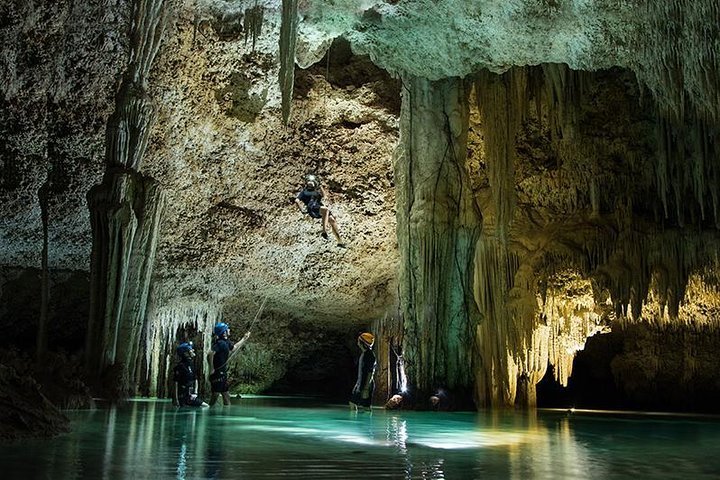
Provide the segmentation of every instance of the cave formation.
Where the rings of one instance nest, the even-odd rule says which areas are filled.
[[[379,332],[379,384],[386,384],[393,351],[402,351],[413,392],[423,399],[439,386],[451,390],[461,405],[533,407],[540,402],[535,388],[544,378],[572,388],[574,361],[589,342],[611,334],[618,348],[601,359],[626,406],[649,407],[661,395],[660,409],[708,409],[717,395],[718,308],[720,59],[720,7],[711,0],[604,2],[529,0],[461,2],[456,0],[224,2],[204,0],[183,4],[164,0],[96,1],[80,5],[64,2],[13,3],[0,8],[2,40],[7,47],[0,68],[2,146],[0,284],[3,364],[42,380],[48,362],[65,366],[98,394],[120,397],[136,394],[166,396],[172,346],[180,339],[194,339],[201,353],[209,348],[211,325],[222,319],[246,329],[264,294],[270,301],[237,374],[249,392],[307,384],[347,388],[338,372],[350,367],[354,335],[367,327]],[[323,242],[315,225],[298,216],[289,201],[309,171],[321,176],[351,248],[341,253]],[[67,394],[51,399],[65,406]]]

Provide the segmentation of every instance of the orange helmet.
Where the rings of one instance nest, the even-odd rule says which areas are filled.
[[[361,334],[358,338],[361,341],[365,344],[370,347],[374,344],[375,339],[373,334],[366,332]]]

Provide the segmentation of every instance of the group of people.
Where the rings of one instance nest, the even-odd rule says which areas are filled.
[[[211,350],[207,356],[208,365],[210,370],[211,396],[209,404],[204,402],[198,395],[198,380],[194,370],[194,359],[196,355],[192,342],[184,342],[179,345],[176,350],[179,360],[174,370],[173,404],[179,406],[206,407],[214,405],[219,397],[222,395],[223,405],[230,405],[230,399],[228,379],[228,365],[231,359],[239,352],[240,348],[250,337],[249,330],[236,344],[229,340],[230,326],[222,322],[215,325],[213,331],[213,342]]]
[[[226,323],[217,323],[213,330],[213,342],[211,350],[206,357],[210,372],[211,394],[209,403],[205,403],[198,395],[198,380],[194,370],[195,351],[191,342],[183,342],[176,349],[179,360],[174,370],[173,404],[178,406],[207,407],[214,405],[221,395],[224,405],[231,405],[228,380],[228,363],[239,351],[242,346],[250,337],[249,331],[236,343],[229,340],[230,328]],[[354,411],[361,412],[371,411],[371,405],[375,386],[374,377],[377,362],[373,347],[376,339],[372,333],[366,332],[358,336],[357,345],[361,352],[358,361],[356,381],[351,393],[349,404]],[[385,404],[385,408],[391,410],[410,408],[412,404],[406,390],[395,390]],[[429,408],[433,410],[450,410],[449,394],[443,389],[438,389],[429,399]]]
[[[230,328],[226,323],[219,323],[214,326],[212,350],[206,355],[210,371],[211,395],[210,403],[205,403],[198,394],[198,379],[194,369],[194,360],[196,354],[191,342],[181,342],[176,349],[179,360],[174,369],[173,404],[177,406],[208,407],[215,404],[219,396],[222,396],[223,405],[231,405],[228,381],[228,365],[230,361],[237,353],[250,336],[249,330],[236,344],[229,340]],[[361,351],[358,366],[357,380],[351,394],[350,405],[357,411],[370,411],[374,387],[374,374],[376,366],[376,358],[372,348],[374,344],[374,336],[370,333],[362,333],[357,340],[357,344]]]
[[[210,370],[211,396],[209,404],[202,401],[198,394],[198,381],[194,369],[195,352],[191,342],[183,342],[176,349],[179,361],[174,370],[173,404],[180,406],[208,407],[215,404],[220,395],[225,406],[230,404],[228,380],[228,365],[230,361],[250,336],[249,330],[240,341],[234,343],[229,340],[230,328],[226,323],[218,323],[213,330],[213,346],[207,357],[208,365]],[[335,217],[328,207],[322,203],[328,195],[315,174],[307,174],[305,178],[303,189],[295,196],[294,201],[302,213],[314,219],[321,219],[322,230],[321,237],[328,239],[328,226],[336,238],[338,246],[344,248],[346,244],[341,235]],[[357,344],[361,351],[358,363],[357,380],[351,393],[350,406],[357,411],[370,411],[374,387],[374,374],[377,362],[373,349],[375,339],[373,334],[366,332],[359,335]],[[404,399],[404,394],[396,393],[386,402],[386,408],[390,409],[401,408],[407,403]],[[431,399],[431,405],[440,405],[442,398],[436,394]]]
[[[228,380],[228,365],[230,361],[250,336],[249,330],[240,341],[234,343],[229,340],[230,328],[226,323],[219,323],[214,327],[212,348],[207,357],[210,372],[211,396],[209,404],[204,402],[198,395],[198,380],[194,368],[195,351],[192,342],[181,342],[176,349],[179,360],[174,369],[173,405],[181,406],[208,407],[213,405],[221,395],[225,406],[230,404]],[[346,244],[341,235],[335,217],[328,207],[323,204],[323,199],[328,197],[326,190],[321,186],[318,177],[309,173],[305,178],[304,186],[294,199],[301,212],[315,219],[321,219],[322,230],[321,234],[323,238],[328,239],[328,227],[332,231],[339,247],[345,248]],[[352,393],[351,404],[357,409],[369,409],[374,387],[373,379],[376,362],[372,347],[375,338],[369,333],[363,333],[357,340],[362,349],[358,380]]]

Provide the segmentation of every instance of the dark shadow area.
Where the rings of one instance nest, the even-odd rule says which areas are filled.
[[[622,352],[622,340],[610,334],[592,336],[588,339],[584,350],[578,352],[573,364],[573,371],[568,383],[568,387],[564,387],[555,380],[553,367],[549,365],[546,374],[537,386],[537,395],[538,407],[543,408],[621,409],[625,409],[629,406],[622,392],[617,386],[612,373],[611,362],[614,357]]]
[[[341,335],[336,332],[323,333],[318,331],[314,341],[301,351],[299,356],[293,359],[284,376],[275,382],[264,393],[275,395],[301,395],[321,398],[329,401],[345,403],[349,398],[357,377],[357,361],[359,354],[356,347],[354,330],[348,329],[347,334]]]
[[[389,74],[375,65],[367,55],[353,55],[349,41],[340,37],[334,40],[329,50],[321,60],[307,69],[295,69],[294,97],[302,99],[306,98],[318,81],[323,80],[327,82],[334,88],[352,92],[360,87],[367,86],[373,94],[366,96],[369,106],[382,108],[395,115],[399,115],[401,103],[400,91],[401,85],[400,80],[391,78]]]
[[[565,389],[556,382],[551,367],[537,387],[538,407],[545,408],[613,409],[696,413],[720,413],[720,405],[716,402],[720,395],[720,377],[717,352],[720,347],[720,336],[709,329],[698,329],[694,327],[670,327],[660,330],[644,325],[632,325],[608,334],[594,336],[589,338],[583,351],[579,352],[574,361],[573,372]]]
[[[52,271],[50,275],[50,285],[48,345],[50,351],[63,352],[71,354],[77,353],[84,348],[89,306],[89,276],[88,272],[68,271]],[[36,335],[40,313],[40,269],[25,269],[4,273],[0,279],[0,326],[4,334],[0,337],[0,348],[13,347],[21,351],[34,352],[36,344]]]

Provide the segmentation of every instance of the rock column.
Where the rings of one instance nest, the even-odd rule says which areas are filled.
[[[481,230],[482,219],[472,194],[466,166],[469,107],[469,85],[458,77],[434,82],[414,77],[404,79],[399,147],[396,153],[397,228],[400,258],[400,301],[405,330],[403,343],[408,379],[417,401],[421,406],[437,387],[456,391],[457,401],[468,401],[473,387],[474,332],[480,316],[472,292],[475,247]]]

